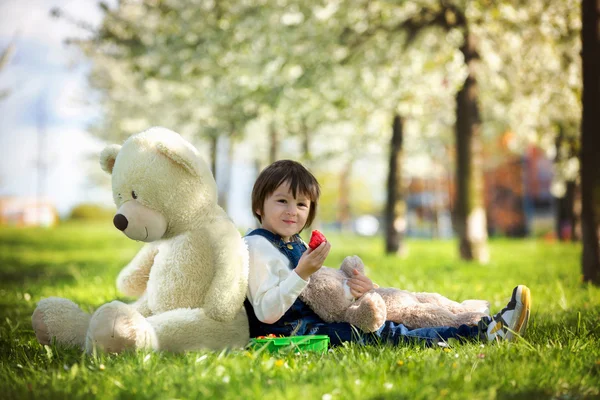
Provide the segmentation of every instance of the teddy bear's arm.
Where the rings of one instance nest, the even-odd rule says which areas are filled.
[[[215,320],[224,322],[234,320],[246,296],[248,276],[248,254],[246,246],[234,226],[229,227],[216,225],[213,230],[212,241],[214,273],[213,279],[205,297],[205,303],[203,307],[207,316]]]
[[[158,248],[152,244],[147,244],[139,251],[133,259],[120,273],[117,278],[117,288],[123,293],[128,296],[133,296],[138,297],[142,295],[146,289],[147,282],[149,277],[150,270],[153,264],[155,256],[158,254]]]
[[[137,311],[145,317],[148,317],[152,315],[152,311],[149,306],[148,303],[147,292],[144,292],[141,297],[136,300],[132,305]]]
[[[322,319],[327,322],[344,322],[344,313],[354,300],[352,296],[349,297],[344,294],[344,281],[347,277],[339,270],[323,266],[311,276],[307,286],[300,295],[300,298]]]

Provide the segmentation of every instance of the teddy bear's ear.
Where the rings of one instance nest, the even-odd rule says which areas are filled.
[[[113,144],[108,146],[101,152],[100,157],[100,164],[102,169],[109,174],[112,174],[113,169],[117,155],[121,149],[121,145]]]
[[[173,161],[181,166],[193,176],[196,177],[201,177],[201,174],[195,161],[197,157],[193,150],[186,146],[185,146],[183,142],[168,143],[159,142],[157,145],[157,150]]]
[[[355,256],[347,256],[343,261],[340,268],[347,276],[352,277],[353,275],[352,270],[356,269],[363,274],[365,269],[364,264],[358,256],[354,255]]]

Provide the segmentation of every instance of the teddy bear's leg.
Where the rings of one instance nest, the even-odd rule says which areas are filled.
[[[156,334],[156,350],[165,350],[177,352],[182,351],[203,349],[220,350],[227,348],[241,348],[247,345],[249,341],[249,327],[247,317],[244,308],[240,309],[233,321],[227,322],[221,322],[212,320],[207,317],[203,309],[176,309],[152,316],[147,319]]]
[[[455,313],[463,311],[463,306],[459,303],[455,301],[449,299],[437,293],[418,292],[414,294],[417,300],[422,303],[427,303],[436,305],[444,308],[453,313]]]
[[[451,300],[437,293],[431,293],[422,292],[418,293],[414,293],[414,295],[419,302],[424,303],[434,304],[444,308],[454,314],[457,314],[467,312],[489,313],[489,302],[482,300],[466,300],[461,303]]]
[[[32,316],[32,326],[38,342],[45,345],[51,343],[53,337],[56,338],[56,342],[63,345],[72,346],[83,347],[85,342],[85,338],[91,316],[83,311],[74,303],[67,299],[55,297],[51,297],[40,300]]]
[[[435,304],[423,303],[415,303],[411,304],[394,304],[391,308],[388,303],[387,314],[387,319],[394,322],[399,323],[411,328],[433,327],[440,326],[446,326],[457,327],[463,324],[463,318],[458,315],[454,314],[445,308]]]
[[[372,291],[366,293],[347,308],[344,318],[345,321],[360,328],[363,332],[374,332],[382,326],[386,320],[387,315],[385,302],[379,294]]]
[[[152,328],[145,318],[132,306],[118,301],[114,301],[100,307],[92,316],[87,333],[85,345],[87,351],[92,352],[94,348],[102,349],[108,352],[119,353],[128,349],[154,348],[156,343],[156,339]]]

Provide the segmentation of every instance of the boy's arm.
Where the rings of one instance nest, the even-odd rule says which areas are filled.
[[[248,298],[252,305],[256,316],[260,321],[270,324],[277,322],[293,304],[308,283],[294,272],[289,270],[288,266],[278,251],[265,239],[259,236],[245,237],[249,249],[250,263],[248,289]]]
[[[132,260],[119,274],[117,278],[117,289],[128,296],[133,296],[137,297],[141,296],[146,289],[149,274],[155,258],[158,253],[158,247],[154,244],[146,244],[136,255]]]

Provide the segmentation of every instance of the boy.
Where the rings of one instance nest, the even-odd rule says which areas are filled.
[[[329,336],[333,346],[343,342],[374,343],[383,341],[395,344],[418,338],[432,344],[452,338],[467,339],[498,340],[503,339],[514,340],[514,333],[522,335],[526,328],[530,306],[530,291],[524,284],[514,288],[510,303],[495,316],[482,318],[477,326],[443,327],[411,329],[388,320],[378,331],[368,334],[360,332],[349,323],[325,323],[298,297],[307,284],[312,274],[322,267],[331,247],[330,242],[324,242],[314,250],[308,249],[298,234],[315,219],[321,189],[314,176],[299,163],[288,160],[281,160],[274,163],[261,172],[255,183],[252,194],[252,210],[262,226],[244,237],[250,253],[249,287],[245,305],[249,320],[251,337],[271,334],[287,336],[320,334]],[[352,295],[357,298],[373,287],[371,280],[360,273],[348,282]]]

